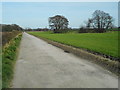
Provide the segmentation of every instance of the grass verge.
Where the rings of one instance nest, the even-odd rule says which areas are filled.
[[[0,50],[0,90],[2,89],[2,55]],[[1,48],[0,47],[0,49],[1,49]]]
[[[3,47],[2,56],[2,88],[9,88],[10,87],[10,83],[13,77],[13,70],[16,59],[17,51],[17,47],[18,49],[21,40],[22,34],[17,35],[15,38],[14,38],[7,44]]]

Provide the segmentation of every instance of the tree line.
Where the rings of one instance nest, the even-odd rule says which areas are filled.
[[[92,15],[92,17],[91,18],[87,18],[89,19],[85,22],[85,26],[81,26],[79,30],[76,30],[80,33],[94,32],[101,33],[106,32],[106,30],[107,30],[114,27],[113,21],[114,21],[113,17],[109,15],[110,14],[100,10],[96,10]],[[56,15],[52,17],[50,17],[48,18],[49,28],[50,29],[46,28],[42,28],[32,29],[30,28],[24,29],[18,25],[16,24],[7,25],[5,24],[0,24],[1,27],[2,25],[2,32],[6,32],[17,31],[25,31],[23,30],[28,31],[47,31],[51,30],[55,33],[61,33],[68,32],[70,30],[74,30],[70,28],[68,28],[69,22],[69,20],[65,17],[61,15]]]
[[[89,18],[87,22],[86,21],[86,26],[82,26],[79,31],[80,32],[91,32],[89,31],[93,32],[97,32],[100,33],[104,32],[108,29],[113,28],[114,24],[113,26],[113,21],[114,21],[112,16],[108,15],[110,14],[100,10],[97,10],[92,14],[92,18]],[[48,20],[50,29],[54,31],[54,33],[57,33],[66,32],[68,29],[69,22],[67,18],[63,16],[59,15],[55,15],[57,16],[49,17],[49,18]]]
[[[0,25],[2,28],[2,32],[7,32],[18,31],[22,31],[23,29],[23,28],[16,24],[6,25],[8,24],[0,24]]]

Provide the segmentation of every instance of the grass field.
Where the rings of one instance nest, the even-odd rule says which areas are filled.
[[[117,58],[119,57],[118,54],[118,31],[111,31],[113,32],[101,33],[68,33],[60,34],[56,34],[49,32],[28,32],[28,33],[36,36],[45,38],[55,41],[65,44],[73,46],[79,48],[81,48],[96,52],[110,56],[117,57]]]

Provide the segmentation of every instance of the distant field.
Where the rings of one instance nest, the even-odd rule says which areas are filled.
[[[113,32],[101,33],[79,33],[81,34],[77,33],[73,33],[59,34],[54,34],[50,32],[30,32],[28,33],[36,36],[42,37],[55,41],[65,44],[73,46],[79,48],[81,48],[96,52],[111,56],[119,58],[118,57],[118,31],[111,31]]]

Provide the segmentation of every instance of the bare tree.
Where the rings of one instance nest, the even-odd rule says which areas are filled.
[[[57,15],[53,17],[49,17],[49,27],[54,30],[55,33],[59,32],[58,33],[63,31],[64,30],[68,28],[68,22],[67,18],[66,18],[63,16]]]
[[[105,11],[96,10],[93,14],[91,19],[88,19],[88,21],[87,26],[90,27],[90,26],[98,30],[98,32],[104,32],[105,28],[106,29],[112,28],[113,24],[112,21],[113,23],[113,17],[109,15],[110,14],[103,12]]]
[[[89,29],[91,28],[92,24],[92,19],[89,18],[87,22],[85,22],[86,24],[86,28]]]

